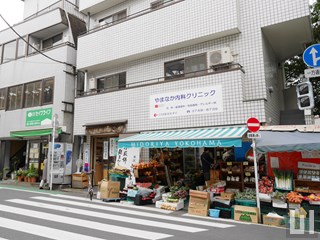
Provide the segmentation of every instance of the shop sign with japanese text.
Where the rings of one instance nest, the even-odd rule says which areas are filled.
[[[26,127],[33,126],[40,126],[51,125],[52,123],[52,108],[42,108],[44,109],[31,110],[26,112],[26,120],[25,125]]]
[[[184,90],[153,95],[150,96],[150,119],[173,117],[182,116],[186,116],[200,114],[209,114],[221,112],[223,111],[222,89],[222,85],[216,85],[218,86],[213,86],[202,88]]]

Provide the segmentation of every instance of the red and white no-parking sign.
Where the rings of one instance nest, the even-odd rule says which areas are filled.
[[[254,132],[255,132],[259,131],[260,127],[260,123],[258,119],[254,118],[249,118],[247,121],[247,126],[249,131]]]

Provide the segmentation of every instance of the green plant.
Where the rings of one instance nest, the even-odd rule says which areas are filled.
[[[16,172],[16,176],[24,176],[24,170],[20,168],[20,170],[19,168]]]
[[[32,177],[38,177],[38,174],[36,169],[32,163],[28,171],[26,176],[31,178]]]

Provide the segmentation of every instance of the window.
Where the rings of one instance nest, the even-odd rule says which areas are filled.
[[[53,103],[54,84],[54,80],[53,79],[43,80],[43,95],[42,104],[48,104]]]
[[[164,64],[165,72],[165,79],[169,79],[183,77],[187,77],[203,75],[203,74],[207,73],[206,68],[206,54],[200,54],[202,55],[198,55],[189,57],[182,59],[172,61]]]
[[[163,0],[158,0],[150,3],[150,7],[151,9],[155,9],[159,8],[164,5],[165,1]]]
[[[165,63],[165,78],[168,79],[180,77],[183,77],[184,75],[184,59],[180,60],[177,60]]]
[[[4,47],[3,52],[3,63],[4,63],[14,60],[16,56],[16,41],[12,41],[12,42],[7,43],[4,45],[2,46]]]
[[[42,44],[42,49],[44,49],[52,47],[56,44],[54,43],[57,43],[62,40],[62,38],[63,34],[61,33],[59,34],[58,34],[50,38],[43,41]]]
[[[124,72],[122,73],[116,74],[97,79],[97,88],[98,92],[108,91],[112,91],[127,87],[126,86],[126,73]]]
[[[22,104],[22,99],[23,85],[19,85],[19,86],[10,87],[8,91],[8,110],[12,110],[21,108]]]
[[[115,22],[125,19],[127,16],[127,10],[124,10],[119,12],[104,18],[99,20],[99,24],[101,25],[110,24],[114,22]]]
[[[3,50],[2,52],[3,46],[4,45],[0,45],[0,65],[2,62],[2,54]]]
[[[0,109],[5,109],[6,97],[6,89],[0,89]]]
[[[28,54],[31,54],[37,52],[35,49],[40,50],[40,46],[41,40],[38,38],[31,36],[29,36],[29,43]]]
[[[38,82],[29,83],[25,85],[24,96],[24,107],[29,108],[27,107],[32,107],[41,105],[41,94],[42,90],[41,85],[42,85],[42,81],[36,81]]]
[[[17,44],[17,58],[24,57],[26,54],[26,47],[27,45],[25,41],[21,39],[16,40],[18,41]],[[28,40],[26,39],[28,38],[24,37],[25,40]]]

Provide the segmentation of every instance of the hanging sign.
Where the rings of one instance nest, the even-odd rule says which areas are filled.
[[[108,149],[109,151],[108,146],[108,141],[103,141],[103,159],[106,160],[107,160],[109,155],[107,154],[109,153]]]
[[[117,156],[118,142],[119,138],[111,138],[109,139],[110,143],[110,147],[109,149],[110,153],[110,156]]]

